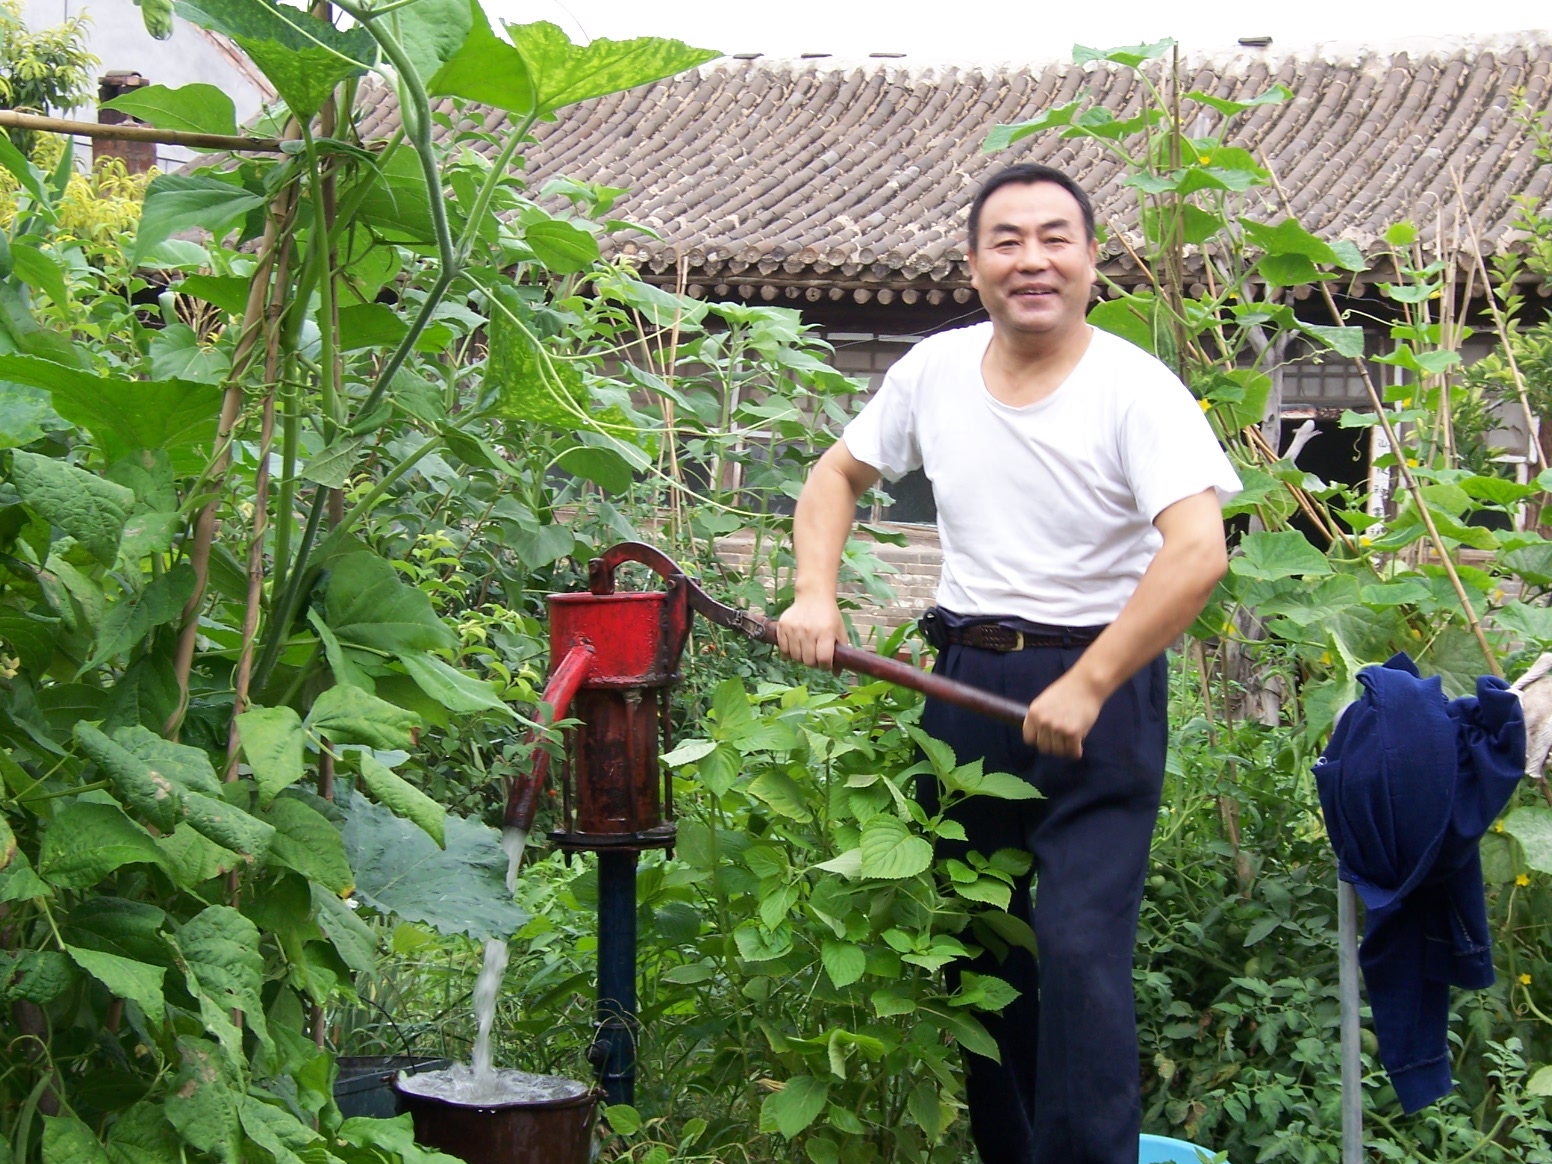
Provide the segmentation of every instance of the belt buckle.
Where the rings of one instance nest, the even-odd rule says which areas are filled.
[[[1015,638],[1014,645],[1009,649],[1014,652],[1020,652],[1025,649],[1025,644],[1024,633],[1020,630],[1014,630]]]

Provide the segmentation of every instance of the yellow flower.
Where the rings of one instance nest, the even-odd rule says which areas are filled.
[[[1519,977],[1519,981],[1521,985],[1528,986],[1532,984],[1532,976],[1528,973],[1522,973]]]
[[[1201,399],[1199,402],[1201,409],[1204,413],[1208,411],[1212,408],[1212,403],[1206,399]]]
[[[1372,538],[1366,535],[1360,535],[1359,540],[1360,546],[1367,546],[1372,544]]]
[[[1405,461],[1409,467],[1417,467],[1419,463],[1417,459],[1408,457]]]
[[[1498,821],[1494,823],[1493,828],[1494,832],[1501,834],[1505,831],[1503,821]]]
[[[1205,165],[1210,164],[1211,160],[1210,155],[1199,155],[1198,160],[1200,164]]]
[[[1329,665],[1332,661],[1331,656],[1329,652],[1322,652],[1320,659],[1321,665]]]
[[[1530,883],[1530,880],[1527,874],[1521,873],[1515,877],[1515,884],[1520,887],[1528,887]]]

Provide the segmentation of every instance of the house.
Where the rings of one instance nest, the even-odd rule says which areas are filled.
[[[232,99],[239,125],[253,120],[276,94],[266,78],[229,39],[176,16],[173,37],[160,42],[146,32],[141,12],[133,0],[91,0],[84,10],[88,20],[87,49],[100,60],[101,99],[108,100],[127,89],[154,83],[174,88],[197,82],[216,86]],[[78,0],[25,0],[24,15],[27,26],[34,31],[57,26],[83,10]],[[176,146],[158,145],[144,151],[139,168],[152,164],[167,171],[193,158],[195,151]],[[92,143],[82,138],[75,143],[79,157],[92,157]],[[76,110],[74,116],[97,121],[96,110]]]
[[[876,381],[916,337],[979,317],[962,241],[968,204],[982,177],[1013,161],[1038,161],[1065,169],[1089,190],[1109,239],[1102,247],[1101,272],[1123,288],[1144,278],[1124,243],[1137,234],[1136,203],[1121,162],[1095,144],[1043,132],[993,156],[979,150],[987,130],[1087,96],[1118,117],[1136,113],[1144,88],[1132,71],[1108,65],[916,66],[890,59],[773,61],[731,59],[658,83],[562,110],[557,122],[541,125],[526,160],[535,186],[558,174],[629,189],[614,210],[660,236],[617,234],[614,252],[637,263],[645,278],[701,296],[794,306],[835,345],[837,366]],[[1423,255],[1461,253],[1468,214],[1488,255],[1515,244],[1520,198],[1539,204],[1552,184],[1552,168],[1538,152],[1531,122],[1548,107],[1552,44],[1545,34],[1524,34],[1421,51],[1361,51],[1349,56],[1277,55],[1268,46],[1246,45],[1230,56],[1190,60],[1181,67],[1180,88],[1245,101],[1281,84],[1292,94],[1286,102],[1252,108],[1231,127],[1229,140],[1266,159],[1303,226],[1327,240],[1348,239],[1372,254],[1387,228],[1402,219],[1416,223]],[[1366,472],[1371,450],[1333,422],[1343,408],[1369,405],[1361,380],[1347,361],[1295,360],[1279,374],[1283,421],[1314,420],[1325,439],[1310,445],[1311,469],[1336,479]],[[1372,312],[1370,354],[1390,343],[1382,322],[1395,308],[1374,287],[1384,270],[1351,279],[1340,290],[1344,302]],[[928,600],[934,548],[930,530],[913,530],[900,617]],[[907,479],[881,517],[913,525],[930,519],[930,491]],[[1523,451],[1530,436],[1512,416],[1497,443]],[[1299,288],[1293,306],[1308,319],[1325,315],[1321,302]],[[398,114],[385,106],[368,128],[385,133]],[[1219,115],[1205,110],[1193,132],[1217,132]],[[1269,204],[1261,217],[1276,222],[1283,208]]]

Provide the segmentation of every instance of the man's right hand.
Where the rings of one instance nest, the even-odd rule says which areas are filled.
[[[798,598],[780,618],[777,625],[778,647],[787,657],[810,666],[832,668],[834,648],[837,642],[845,640],[845,626],[834,597]]]

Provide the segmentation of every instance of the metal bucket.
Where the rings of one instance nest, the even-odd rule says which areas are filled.
[[[591,1090],[578,1096],[549,1100],[516,1102],[491,1106],[459,1103],[403,1090],[396,1079],[394,1086],[402,1109],[412,1113],[416,1142],[456,1157],[470,1164],[588,1164],[591,1158],[594,1125],[601,1093]]]
[[[338,1075],[332,1092],[343,1118],[366,1117],[391,1119],[399,1113],[392,1084],[401,1071],[411,1074],[445,1069],[452,1064],[449,1059],[404,1055],[383,1056],[346,1056],[338,1059]]]

